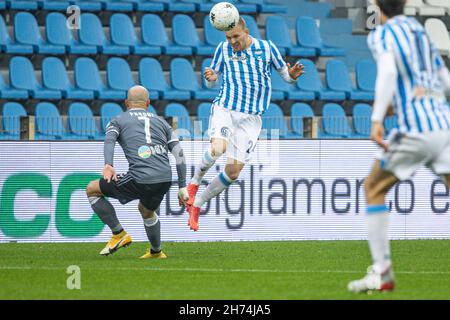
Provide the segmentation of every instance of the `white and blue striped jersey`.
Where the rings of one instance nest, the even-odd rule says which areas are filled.
[[[277,70],[283,69],[286,64],[276,46],[270,41],[260,40],[252,37],[252,43],[250,47],[241,51],[233,52],[232,47],[228,42],[221,42],[217,47],[211,65],[211,69],[222,76],[222,85],[218,96],[214,99],[213,103],[227,109],[250,114],[261,114],[269,107],[271,95],[271,69],[272,64]]]
[[[390,19],[383,25],[378,27],[368,35],[368,44],[376,61],[381,54],[387,52],[394,55],[398,74],[396,82],[396,90],[393,103],[394,110],[398,117],[398,131],[405,133],[419,133],[450,129],[450,114],[445,98],[444,89],[438,74],[440,68],[445,67],[444,62],[421,24],[416,19],[402,15]],[[415,97],[415,88],[423,88],[425,93],[422,97]]]

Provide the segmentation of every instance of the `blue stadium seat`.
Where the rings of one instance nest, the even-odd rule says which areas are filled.
[[[113,11],[130,12],[134,10],[134,8],[133,3],[129,2],[127,2],[124,0],[98,0],[105,4],[103,6],[106,11]]]
[[[307,16],[316,19],[326,18],[330,16],[332,5],[330,2],[326,2],[306,1],[302,1],[304,2],[299,2],[297,6],[296,5],[297,12],[301,13],[299,15]]]
[[[329,60],[326,65],[326,79],[328,87],[332,90],[336,91],[345,92],[347,99],[353,100],[372,101],[373,99],[373,93],[361,91],[357,90],[352,87],[352,83],[350,77],[350,73],[347,67],[343,61],[337,60]]]
[[[16,56],[10,60],[9,70],[10,72],[10,82],[12,87],[23,90],[27,90],[32,98],[39,99],[61,99],[62,96],[60,91],[50,90],[44,89],[37,81],[33,66],[30,60],[24,57]]]
[[[100,110],[100,114],[101,120],[100,119],[101,125],[101,129],[102,133],[105,133],[107,124],[114,118],[122,113],[123,111],[122,107],[118,104],[117,103],[107,102],[102,105]]]
[[[59,0],[39,0],[40,6],[42,9],[50,11],[66,11],[69,6],[70,6],[70,2],[69,1]]]
[[[124,98],[123,92],[119,91],[112,90],[104,85],[100,76],[97,64],[91,58],[79,57],[75,62],[75,82],[76,86],[82,90],[93,91],[96,98],[105,99],[110,99],[115,100]]]
[[[16,43],[10,38],[6,24],[2,15],[0,15],[0,47],[1,51],[8,53],[15,54],[32,54],[33,52],[33,47],[30,45],[24,45]]]
[[[20,140],[20,116],[26,116],[27,114],[23,106],[16,102],[8,102],[4,104],[2,113],[3,117],[3,129],[4,133],[0,134],[0,139],[13,140]]]
[[[190,117],[188,112],[186,108],[182,104],[176,103],[170,103],[165,107],[164,114],[165,117],[173,117],[176,119],[177,125],[176,133],[180,140],[192,139],[194,137],[193,130]]]
[[[66,25],[67,18],[64,14],[57,12],[50,12],[46,17],[46,26],[45,30],[48,43],[59,46],[64,46],[67,52],[71,54],[97,54],[97,47],[89,45],[83,45],[77,42],[74,38],[70,29]]]
[[[208,99],[213,99],[219,94],[221,86],[222,86],[222,78],[223,77],[219,76],[219,80],[215,87],[211,88],[208,88],[206,84],[206,80],[203,75],[204,72],[206,67],[210,67],[212,60],[211,58],[207,58],[202,61],[202,70],[201,74],[203,95],[205,96],[209,96],[210,98]]]
[[[140,61],[139,66],[139,81],[141,85],[145,87],[149,90],[150,94],[150,99],[155,99],[180,100],[186,100],[190,99],[191,95],[190,91],[180,90],[175,90],[168,85],[165,78],[160,62],[153,58],[145,58]]]
[[[241,1],[235,0],[227,0],[227,2],[234,4],[240,13],[257,13],[258,9],[256,4],[252,3],[245,3]],[[211,9],[215,4],[219,2],[223,2],[223,0],[210,0],[210,2],[204,2],[199,4],[199,11],[209,13]],[[190,1],[192,0],[188,0],[186,1]]]
[[[387,116],[384,120],[385,133],[385,137],[386,137],[390,134],[391,130],[398,127],[398,123],[397,125],[398,120],[398,116],[397,115],[393,115],[391,116]]]
[[[78,102],[74,102],[69,106],[68,115],[68,125],[69,131],[72,135],[69,139],[82,140],[92,140],[101,138],[97,130],[96,126],[95,119],[91,110],[86,104]]]
[[[315,20],[309,17],[298,17],[296,23],[296,28],[297,42],[302,46],[308,48],[312,48],[316,51],[318,56],[344,56],[346,51],[341,48],[328,46],[323,43],[320,33]]]
[[[272,74],[271,78],[272,84],[272,94],[271,98],[274,100],[292,99],[293,100],[315,100],[315,94],[312,92],[298,90],[295,85],[289,84],[283,80],[276,70],[272,68]]]
[[[246,23],[247,27],[249,30],[249,34],[254,37],[258,39],[262,39],[259,29],[255,20],[252,16],[248,15],[241,15],[241,16],[244,20]]]
[[[158,46],[162,48],[163,54],[170,55],[192,55],[192,48],[188,47],[179,46],[174,44],[170,42],[164,26],[163,22],[159,16],[155,14],[145,14],[142,18],[141,22],[141,26],[142,40],[144,44],[151,46]]]
[[[147,109],[147,111],[152,113],[156,115],[157,115],[157,113],[154,107],[150,104]]]
[[[32,0],[7,0],[6,3],[9,8],[13,10],[37,10],[38,8],[38,1]]]
[[[359,61],[356,65],[356,85],[359,90],[367,92],[372,94],[372,100],[374,97],[375,85],[377,70],[374,60],[364,59]]]
[[[259,6],[259,11],[263,13],[286,13],[288,8],[287,8],[285,4],[287,3],[282,0],[281,2],[283,3],[278,2],[275,0],[260,0],[260,2],[262,2]]]
[[[103,8],[102,2],[98,0],[71,0],[71,3],[78,6],[82,12],[87,11],[102,11],[102,6]],[[131,0],[126,0],[129,1]]]
[[[201,125],[201,129],[203,137],[206,137],[208,132],[209,126],[209,116],[210,118],[212,104],[209,102],[202,102],[204,103],[200,103],[197,109],[197,118],[199,122],[200,120]]]
[[[2,73],[0,71],[0,98],[5,99],[27,99],[29,95],[27,90],[21,90],[13,88],[7,85],[4,80]]]
[[[301,59],[300,62],[304,65],[304,69],[305,73],[297,80],[297,87],[302,91],[313,92],[319,100],[338,101],[345,100],[346,96],[344,92],[332,91],[324,88],[321,81],[320,76],[317,69],[315,65],[311,60],[305,59]]]
[[[297,134],[302,137],[304,137],[304,131],[303,118],[308,117],[314,118],[314,114],[313,111],[309,105],[305,103],[294,103],[291,107],[291,125],[293,132]]]
[[[344,34],[351,35],[352,33],[352,20],[350,19],[338,18],[325,18],[320,20],[320,25],[319,27],[321,35],[340,35]]]
[[[172,85],[174,89],[184,91],[188,91],[191,93],[191,97],[196,99],[205,100],[213,99],[217,95],[209,90],[202,90],[199,85],[191,63],[187,60],[183,58],[176,58],[171,61],[170,68],[170,77]]]
[[[323,35],[322,39],[326,43],[333,46],[337,46],[341,47],[346,50],[346,56],[341,59],[346,63],[350,70],[354,70],[355,65],[359,60],[364,59],[372,59],[372,55],[368,47],[367,42],[367,35],[338,34],[340,35],[330,34],[327,35]]]
[[[117,45],[124,47],[129,47],[130,52],[133,54],[142,55],[161,55],[161,48],[158,46],[150,46],[142,44],[138,39],[136,33],[133,23],[128,15],[121,13],[116,13],[111,16],[110,22],[110,26],[111,42]]]
[[[343,109],[340,105],[333,103],[328,103],[323,106],[322,126],[323,132],[319,133],[319,138],[347,138],[351,136],[351,129]]]
[[[125,59],[121,58],[114,57],[109,59],[107,63],[107,82],[109,87],[116,92],[121,94],[123,100],[127,95],[127,91],[136,84],[132,76],[130,67]]]
[[[370,105],[362,103],[358,103],[353,106],[352,117],[353,127],[355,131],[354,137],[369,138],[371,130],[371,117],[372,109]]]
[[[62,119],[58,110],[54,104],[47,102],[41,102],[36,105],[35,115],[36,129],[36,134],[35,136],[36,140],[58,140],[67,138],[71,138],[66,132],[63,124]]]
[[[295,56],[310,57],[314,57],[316,53],[315,49],[296,46],[292,43],[291,36],[289,31],[288,26],[284,18],[277,16],[269,16],[266,21],[266,39],[271,40],[278,48],[282,56],[283,55]]]
[[[126,0],[135,4],[135,8],[137,11],[144,12],[162,12],[166,9],[165,8],[163,1],[158,0],[154,0],[158,2],[156,2],[147,0]]]
[[[195,27],[193,20],[189,16],[182,14],[178,14],[173,17],[172,23],[172,32],[174,43],[181,46],[186,47],[191,47],[194,54],[201,55],[213,55],[216,48],[215,46],[206,45],[202,42],[200,40]]]
[[[4,0],[0,0],[0,10],[6,9],[6,1]]]
[[[262,129],[266,131],[268,138],[275,138],[279,135],[280,138],[297,138],[301,137],[297,134],[289,131],[283,113],[281,109],[278,105],[274,103],[270,103],[270,106],[262,116]],[[277,130],[275,132],[272,130]]]
[[[48,57],[43,60],[42,67],[42,79],[43,85],[47,88],[52,90],[56,90],[62,92],[62,97],[69,99],[85,99],[89,100],[94,99],[94,95],[93,91],[88,91],[80,90],[76,88],[70,83],[69,78],[67,72],[63,63],[60,59],[53,57]]]
[[[112,44],[106,38],[103,28],[99,19],[95,14],[91,13],[82,13],[81,16],[81,23],[82,27],[78,31],[80,43],[87,45],[97,46],[97,49],[99,53],[115,55],[128,55],[130,52],[129,48]]]
[[[205,43],[210,46],[212,46],[216,48],[220,42],[226,41],[225,33],[218,30],[213,27],[209,20],[209,15],[205,15],[203,24],[204,28]]]

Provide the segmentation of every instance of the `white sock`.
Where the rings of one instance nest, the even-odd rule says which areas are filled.
[[[222,172],[211,181],[211,182],[199,197],[196,197],[194,204],[195,207],[201,207],[206,202],[218,195],[234,182],[236,181],[231,179],[224,173],[226,172]]]
[[[209,148],[208,150],[206,150],[202,158],[202,160],[200,164],[196,166],[195,170],[194,175],[191,180],[191,183],[198,185],[200,185],[203,178],[206,173],[214,164],[219,157],[213,157]]]
[[[374,265],[380,270],[384,270],[391,265],[390,246],[388,235],[389,223],[389,214],[385,205],[373,205],[367,207],[367,219],[368,235],[369,245]]]

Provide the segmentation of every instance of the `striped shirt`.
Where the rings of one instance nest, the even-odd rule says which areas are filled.
[[[381,54],[388,52],[394,56],[398,74],[396,82],[396,89],[393,104],[395,112],[398,116],[398,128],[401,133],[419,133],[450,129],[450,113],[446,101],[443,86],[437,72],[445,66],[441,57],[423,27],[416,19],[401,15],[388,20],[386,24],[378,27],[368,35],[368,44],[376,61]],[[426,94],[416,97],[415,92],[417,88],[423,88]]]
[[[252,43],[250,47],[244,50],[236,52],[232,52],[232,46],[227,42],[221,42],[217,47],[210,67],[218,74],[220,73],[222,78],[222,85],[218,96],[214,99],[213,103],[227,109],[250,114],[262,114],[269,107],[271,95],[271,68],[272,64],[277,70],[283,69],[286,64],[275,45],[270,41],[261,40],[251,37]]]

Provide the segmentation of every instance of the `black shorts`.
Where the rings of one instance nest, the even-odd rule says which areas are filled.
[[[145,208],[153,211],[159,208],[165,194],[169,191],[172,182],[166,182],[151,184],[144,184],[138,183],[128,174],[125,175],[119,176],[117,181],[112,180],[109,184],[105,179],[101,178],[99,182],[101,191],[105,196],[117,199],[121,204],[125,204],[133,200],[139,199]]]

